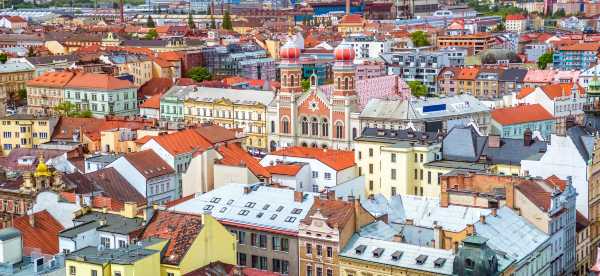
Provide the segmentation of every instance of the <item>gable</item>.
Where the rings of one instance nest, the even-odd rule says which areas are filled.
[[[312,89],[305,98],[304,96],[300,99],[300,103],[298,107],[299,114],[304,115],[313,116],[329,117],[330,107],[327,101],[323,95],[319,95],[317,91]]]

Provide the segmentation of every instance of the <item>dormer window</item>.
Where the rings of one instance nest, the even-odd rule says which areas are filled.
[[[377,248],[371,253],[373,253],[373,257],[379,258],[380,257],[381,257],[384,251],[384,249],[382,248]]]
[[[366,245],[360,245],[355,248],[355,252],[357,255],[361,255],[366,249]]]
[[[428,257],[427,255],[419,255],[416,259],[416,263],[420,265],[423,265],[426,261]]]
[[[391,256],[392,260],[395,261],[399,261],[401,257],[403,254],[403,252],[401,251],[395,251]]]

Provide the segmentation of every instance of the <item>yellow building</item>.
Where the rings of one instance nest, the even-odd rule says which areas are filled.
[[[34,67],[28,62],[17,60],[10,60],[5,63],[0,65],[0,103],[5,104],[6,100],[12,96],[13,98],[17,96],[20,90],[26,89],[26,82],[34,78]],[[5,108],[2,106],[0,110],[0,114],[4,114]]]
[[[8,155],[13,148],[36,148],[41,144],[50,141],[51,136],[58,119],[57,117],[39,116],[24,114],[17,114],[0,118],[0,132],[2,132],[2,136],[0,136],[0,144],[2,144],[2,151],[3,155]]]
[[[152,218],[141,236],[142,239],[163,240],[146,248],[163,252],[160,262],[160,275],[180,276],[217,261],[230,264],[236,264],[236,238],[226,228],[210,215],[195,215],[164,211],[157,211]]]
[[[365,28],[366,23],[365,21],[360,15],[356,14],[350,14],[352,15],[347,15],[342,18],[337,26],[338,32],[339,32],[346,35],[356,33],[363,33]]]
[[[244,146],[248,149],[263,151],[267,151],[267,131],[266,116],[267,106],[272,100],[275,94],[271,91],[239,90],[215,88],[201,87],[190,93],[184,102],[184,117],[186,122],[191,123],[201,123],[212,122],[222,127],[229,128],[243,129],[243,133],[247,135]]]
[[[439,159],[441,155],[441,145],[435,133],[416,132],[404,130],[366,128],[359,138],[355,139],[355,159],[359,168],[359,174],[365,176],[366,194],[382,194],[388,198],[395,195],[417,195],[431,197],[439,197],[440,188],[438,181],[440,175],[432,170],[425,170],[426,163]]]
[[[144,241],[140,244],[133,245],[116,249],[98,249],[97,247],[89,246],[70,253],[66,257],[65,262],[66,276],[92,275],[105,276],[136,276],[140,275],[149,276],[161,276],[160,265],[160,260],[161,254],[160,250],[147,249],[149,244],[162,244],[166,242],[156,239]]]

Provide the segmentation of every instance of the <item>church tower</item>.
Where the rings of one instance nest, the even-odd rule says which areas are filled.
[[[358,99],[356,91],[356,81],[355,76],[356,68],[354,64],[355,52],[351,46],[342,44],[337,47],[334,52],[336,61],[333,67],[333,73],[334,89],[331,97],[333,138],[337,140],[349,148],[352,141],[358,134],[356,128],[351,127],[351,119],[350,114],[359,112],[358,103]]]
[[[297,117],[296,101],[303,91],[301,86],[302,76],[302,68],[299,62],[300,54],[300,49],[288,41],[280,50],[280,54],[281,62],[279,66],[280,70],[280,74],[281,88],[277,95],[278,101],[278,111],[279,115],[278,132],[281,135],[291,137],[293,145],[297,134],[295,128]]]

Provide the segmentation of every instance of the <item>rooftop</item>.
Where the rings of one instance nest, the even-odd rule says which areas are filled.
[[[151,255],[160,253],[159,251],[147,249],[140,245],[129,245],[131,246],[114,249],[99,249],[95,247],[89,246],[70,253],[66,256],[66,259],[71,260],[103,265],[108,264],[132,264]]]
[[[491,115],[492,119],[503,126],[521,124],[531,122],[553,120],[554,118],[542,105],[538,104],[534,104],[532,105],[521,105],[512,107],[502,108],[495,109],[491,111]]]
[[[305,147],[295,146],[280,149],[276,151],[270,153],[271,155],[284,156],[296,157],[300,158],[315,159],[335,170],[338,171],[346,169],[355,166],[354,155],[353,151],[336,150],[326,149],[313,148]]]
[[[144,151],[132,152],[127,154],[123,157],[134,167],[147,179],[149,179],[166,175],[175,173],[174,169],[152,150],[142,150]]]

